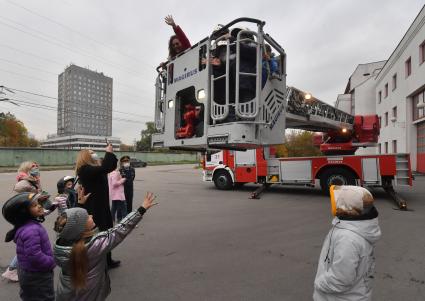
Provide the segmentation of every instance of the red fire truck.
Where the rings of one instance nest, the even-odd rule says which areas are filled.
[[[229,189],[247,183],[258,183],[263,184],[251,196],[257,199],[262,191],[272,184],[314,186],[319,183],[323,192],[328,193],[330,185],[336,184],[343,185],[357,185],[373,187],[382,187],[396,202],[400,209],[407,209],[406,203],[393,189],[394,185],[412,185],[412,174],[410,164],[410,155],[404,154],[355,155],[353,154],[360,147],[373,146],[379,134],[379,122],[376,116],[355,116],[352,131],[344,128],[339,131],[331,130],[324,135],[320,135],[320,149],[325,156],[311,157],[292,157],[276,158],[274,147],[267,147],[243,151],[229,150],[224,150],[214,154],[207,154],[203,163],[203,181],[213,181],[217,189]]]

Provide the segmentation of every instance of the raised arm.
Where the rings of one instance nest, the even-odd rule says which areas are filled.
[[[126,237],[135,227],[139,223],[143,216],[146,211],[158,203],[154,203],[155,197],[152,193],[147,193],[142,206],[135,211],[131,212],[114,227],[106,231],[101,232],[95,236],[95,240],[92,246],[94,252],[102,252],[106,253],[109,252],[123,241]]]
[[[172,16],[173,15],[169,15],[165,17],[165,21],[168,25],[172,26],[173,29],[180,42],[182,45],[183,50],[185,50],[191,47],[191,44],[187,37],[181,28],[177,25],[176,24]]]

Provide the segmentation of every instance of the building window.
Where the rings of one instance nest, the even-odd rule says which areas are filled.
[[[422,118],[425,117],[425,98],[424,93],[425,95],[425,90],[423,90],[421,91],[412,97],[413,101],[412,103],[413,107],[413,120],[417,120]]]
[[[383,127],[382,126],[382,118],[383,117],[379,116],[379,128]]]
[[[412,70],[411,67],[411,57],[410,57],[406,60],[405,64],[405,68],[406,78],[411,75]]]
[[[385,142],[385,154],[389,153],[388,152],[388,142]]]
[[[378,146],[378,153],[381,154],[382,152],[381,147],[381,143],[379,143]]]
[[[388,126],[388,112],[386,112],[385,115],[385,126]]]
[[[392,78],[392,91],[394,91],[397,87],[397,74],[394,74]]]
[[[386,83],[384,87],[384,97],[385,99],[388,95],[388,83]]]
[[[425,60],[425,41],[424,41],[420,44],[419,49],[419,64],[421,65]]]
[[[392,113],[392,120],[395,121],[397,120],[397,106],[395,106],[394,108],[393,106]]]
[[[397,153],[397,140],[392,140],[392,151],[393,153]]]
[[[381,103],[382,99],[382,91],[379,91],[378,94],[378,103]]]

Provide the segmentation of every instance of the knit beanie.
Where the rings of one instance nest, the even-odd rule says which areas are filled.
[[[71,208],[64,211],[67,219],[65,224],[62,230],[59,234],[59,237],[64,239],[68,241],[76,241],[80,239],[82,235],[85,231],[88,218],[88,214],[86,210],[82,208],[74,207],[76,208]]]
[[[335,216],[352,216],[361,215],[364,211],[365,208],[370,208],[373,204],[374,200],[373,197],[369,191],[363,187],[346,185],[340,186],[333,185],[330,189],[331,205],[332,214]]]

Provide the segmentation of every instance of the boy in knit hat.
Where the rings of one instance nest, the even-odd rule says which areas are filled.
[[[378,221],[378,213],[373,204],[374,200],[370,192],[366,188],[355,186],[331,186],[330,191],[332,213],[335,217],[332,222],[333,226],[325,240],[320,255],[316,277],[314,283],[314,292],[313,297],[314,301],[331,300],[351,300],[361,301],[372,300],[372,283],[375,263],[374,252],[375,243],[380,239],[381,233]]]

